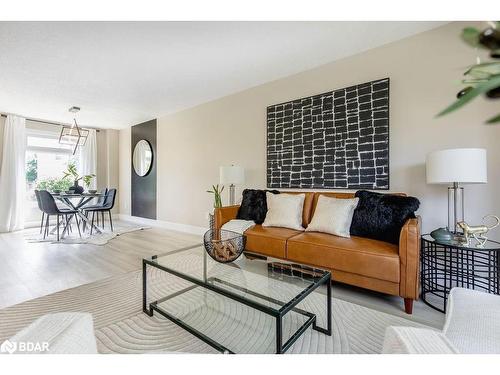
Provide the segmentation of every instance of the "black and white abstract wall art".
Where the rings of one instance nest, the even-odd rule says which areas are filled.
[[[317,95],[267,107],[267,188],[367,189],[378,190],[389,189],[389,77]]]

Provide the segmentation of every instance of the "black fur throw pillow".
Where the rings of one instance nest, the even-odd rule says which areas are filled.
[[[243,192],[242,202],[237,214],[237,219],[246,220],[251,220],[258,224],[262,224],[264,221],[267,213],[267,209],[266,190],[274,194],[278,194],[280,192],[276,190],[267,190],[245,189]]]
[[[359,202],[357,207],[354,212],[350,231],[351,235],[375,239],[395,244],[399,244],[400,231],[407,219],[415,217],[415,212],[419,207],[420,202],[417,198],[378,193],[362,190],[356,192],[355,196],[359,198]]]

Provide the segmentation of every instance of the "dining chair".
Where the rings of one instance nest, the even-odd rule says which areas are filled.
[[[76,215],[78,211],[71,209],[60,209],[57,205],[54,198],[48,191],[44,190],[40,190],[38,193],[43,211],[46,215],[46,222],[45,226],[44,239],[48,235],[49,229],[49,219],[51,215],[56,215],[56,221],[57,241],[61,240],[60,239],[60,219],[62,216],[65,220],[65,225],[63,231],[63,235],[66,230],[69,230],[68,226],[73,215]],[[77,217],[75,216],[77,223],[78,231],[81,238],[80,228]]]
[[[111,211],[113,208],[115,203],[116,193],[117,190],[113,188],[114,189],[109,189],[107,193],[103,202],[102,206],[99,207],[97,206],[85,208],[86,214],[92,212],[91,225],[91,229],[90,234],[92,234],[94,225],[95,215],[97,212],[97,217],[101,212],[103,219],[103,229],[104,227],[104,213],[108,211],[111,231],[114,231],[113,226]]]
[[[106,196],[108,192],[108,188],[107,187],[103,189],[102,189],[100,193],[100,195],[95,206],[102,207],[104,203]],[[104,227],[104,211],[101,211],[102,227],[103,229]],[[99,226],[99,215],[97,215],[97,226]]]
[[[108,189],[107,187],[103,189],[102,189],[96,203],[94,204],[88,204],[83,207],[84,210],[103,207],[104,202],[107,194],[108,193]],[[104,212],[101,212],[102,220],[102,226],[104,229]],[[95,225],[99,226],[99,215],[97,215],[97,224]],[[86,226],[86,222],[84,222],[83,225],[83,229],[85,232]],[[84,211],[86,216],[88,217],[88,212],[91,212],[89,211]]]
[[[42,216],[40,226],[40,235],[42,232],[44,221],[44,219],[45,213],[42,207],[42,204],[39,193],[39,190],[35,190],[35,196],[37,201],[38,207],[42,213]]]

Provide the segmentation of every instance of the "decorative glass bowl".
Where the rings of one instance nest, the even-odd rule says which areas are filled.
[[[204,246],[209,256],[218,262],[223,263],[228,263],[237,259],[244,251],[246,242],[246,238],[244,235],[234,232],[220,229],[218,230],[208,230],[204,235]]]

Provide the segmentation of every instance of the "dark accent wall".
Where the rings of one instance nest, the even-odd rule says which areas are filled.
[[[132,216],[135,216],[152,219],[157,219],[157,201],[156,197],[157,191],[157,120],[155,119],[131,127],[131,212]],[[152,166],[148,174],[142,177],[136,174],[133,167],[133,152],[136,144],[143,139],[147,140],[151,145],[153,153]]]

